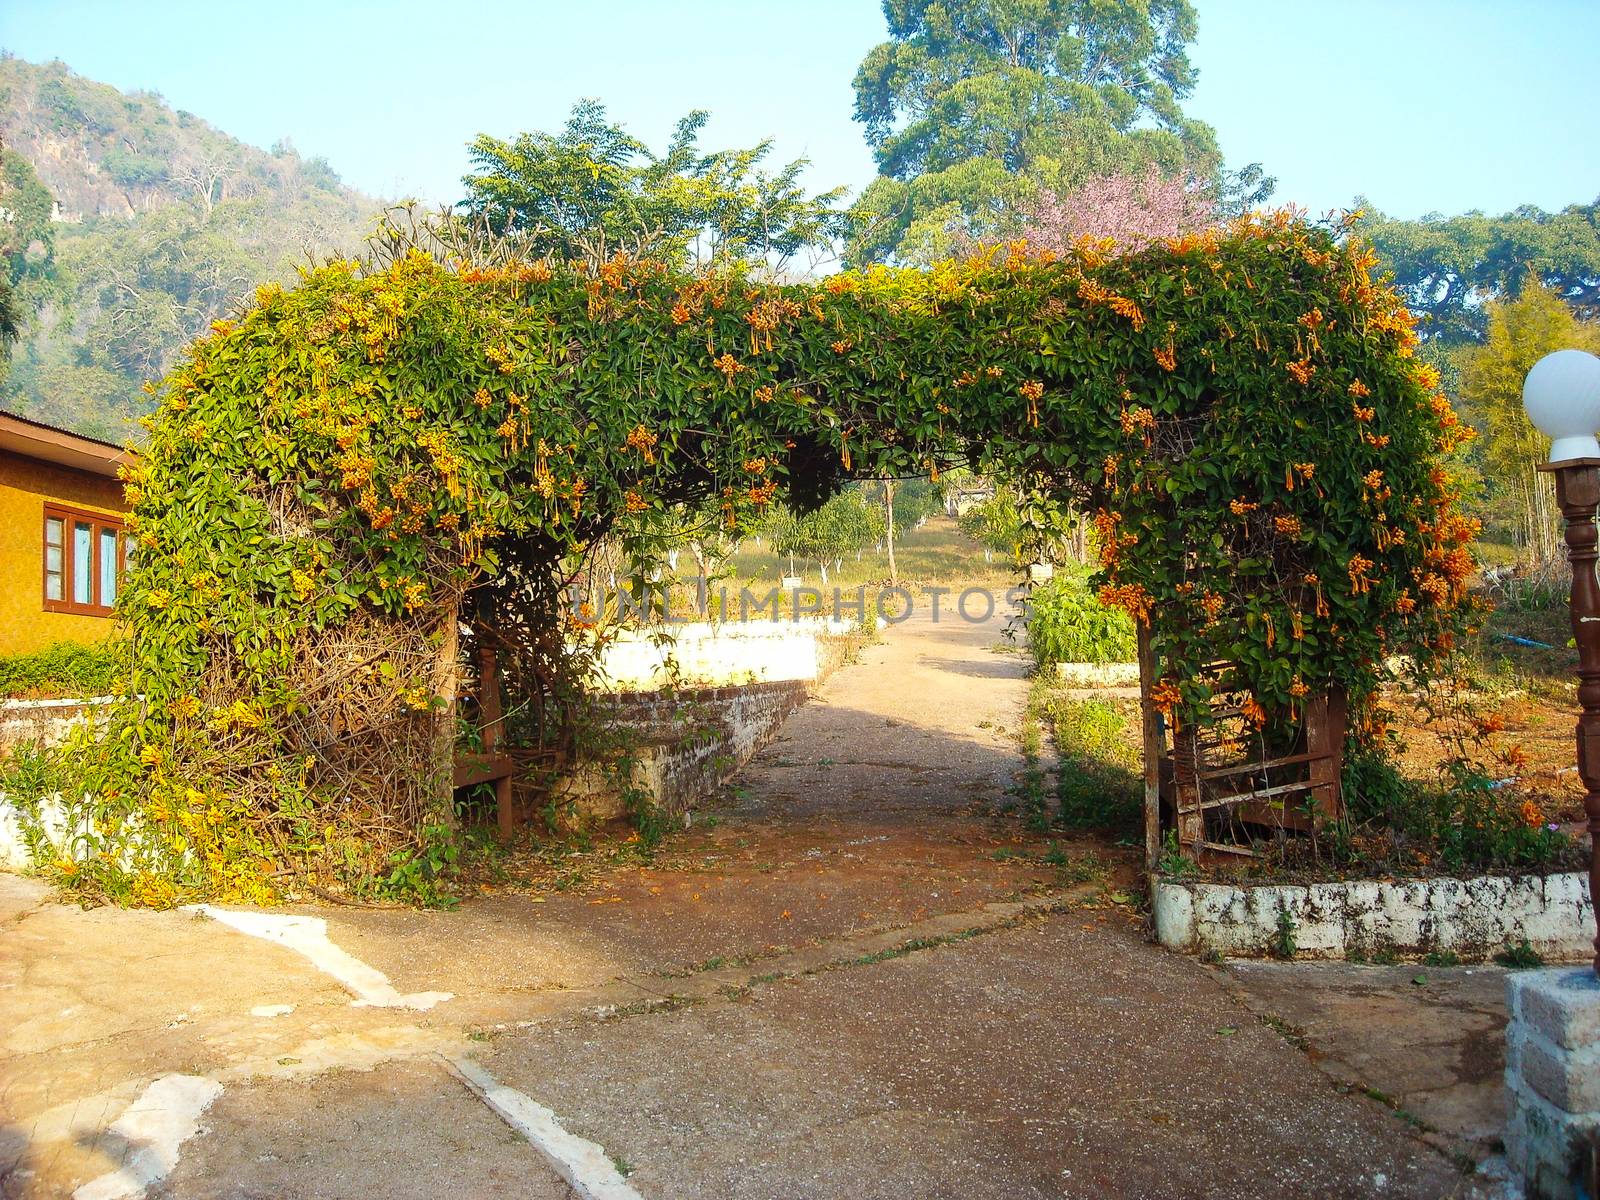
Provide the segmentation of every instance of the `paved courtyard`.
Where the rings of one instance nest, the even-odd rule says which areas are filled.
[[[893,628],[791,719],[725,798],[649,862],[597,862],[577,887],[502,886],[444,913],[334,907],[153,913],[64,906],[33,880],[0,874],[0,1190],[5,1197],[703,1197],[1484,1196],[1502,1193],[1492,1174],[1499,1130],[1503,979],[1498,969],[1199,963],[1150,944],[1126,851],[1061,841],[1064,867],[1003,813],[1015,774],[1025,666],[990,625],[917,621]]]

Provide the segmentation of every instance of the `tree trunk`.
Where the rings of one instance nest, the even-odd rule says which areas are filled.
[[[894,496],[896,484],[894,480],[886,480],[884,486],[886,517],[886,543],[891,586],[898,587],[898,582],[895,555],[894,526]]]

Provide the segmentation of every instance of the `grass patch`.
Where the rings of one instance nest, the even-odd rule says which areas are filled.
[[[1142,758],[1131,710],[1137,702],[1073,697],[1041,677],[1030,694],[1029,715],[1049,729],[1057,754],[1054,825],[1062,829],[1100,833],[1119,840],[1137,841],[1142,835],[1143,811]]]
[[[1520,943],[1507,947],[1493,957],[1495,962],[1511,970],[1539,969],[1545,965],[1542,956],[1532,948],[1525,937]]]

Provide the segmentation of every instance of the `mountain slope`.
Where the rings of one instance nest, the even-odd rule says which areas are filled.
[[[126,437],[147,405],[140,384],[163,373],[184,344],[266,279],[288,281],[309,258],[357,250],[383,203],[344,186],[323,159],[304,159],[285,141],[268,152],[240,142],[192,114],[171,109],[155,92],[127,93],[77,75],[60,62],[37,65],[9,56],[0,59],[0,133],[8,160],[23,159],[53,199],[52,221],[30,256],[14,257],[10,281],[29,316],[0,389],[0,406],[99,436]]]

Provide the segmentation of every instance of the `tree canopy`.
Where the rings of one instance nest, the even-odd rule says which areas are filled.
[[[822,582],[828,583],[830,563],[837,567],[844,556],[855,553],[876,542],[884,536],[886,520],[883,508],[869,503],[859,488],[851,488],[840,492],[814,511],[798,512],[784,506],[766,526],[775,554],[815,560],[819,566]]]
[[[1488,301],[1515,297],[1530,277],[1535,277],[1585,319],[1600,318],[1600,202],[1571,205],[1554,214],[1530,205],[1495,218],[1476,211],[1449,218],[1434,213],[1414,221],[1390,219],[1370,210],[1359,226],[1384,258],[1409,306],[1420,315],[1419,334],[1447,346],[1482,341],[1488,335]],[[1357,208],[1368,207],[1358,198]]]
[[[856,114],[876,155],[881,173],[856,204],[851,261],[866,262],[892,255],[909,260],[930,260],[944,251],[951,225],[977,238],[1010,232],[1007,215],[1038,187],[1067,192],[1096,177],[1139,171],[1154,163],[1165,175],[1194,175],[1221,186],[1220,159],[1213,130],[1180,110],[1197,77],[1186,50],[1196,34],[1196,16],[1188,0],[1106,4],[1090,0],[884,0],[890,40],[869,51],[855,78]]]
[[[508,141],[481,133],[468,147],[474,170],[465,179],[464,211],[483,219],[495,234],[516,236],[520,249],[534,257],[550,255],[598,262],[619,251],[702,263],[764,260],[779,268],[807,247],[825,245],[840,232],[842,188],[810,196],[799,179],[809,162],[798,158],[774,172],[762,167],[773,145],[768,139],[751,148],[705,152],[697,144],[709,114],[696,110],[680,120],[665,151],[659,155],[610,120],[599,101],[577,103],[561,133],[525,132]]]

